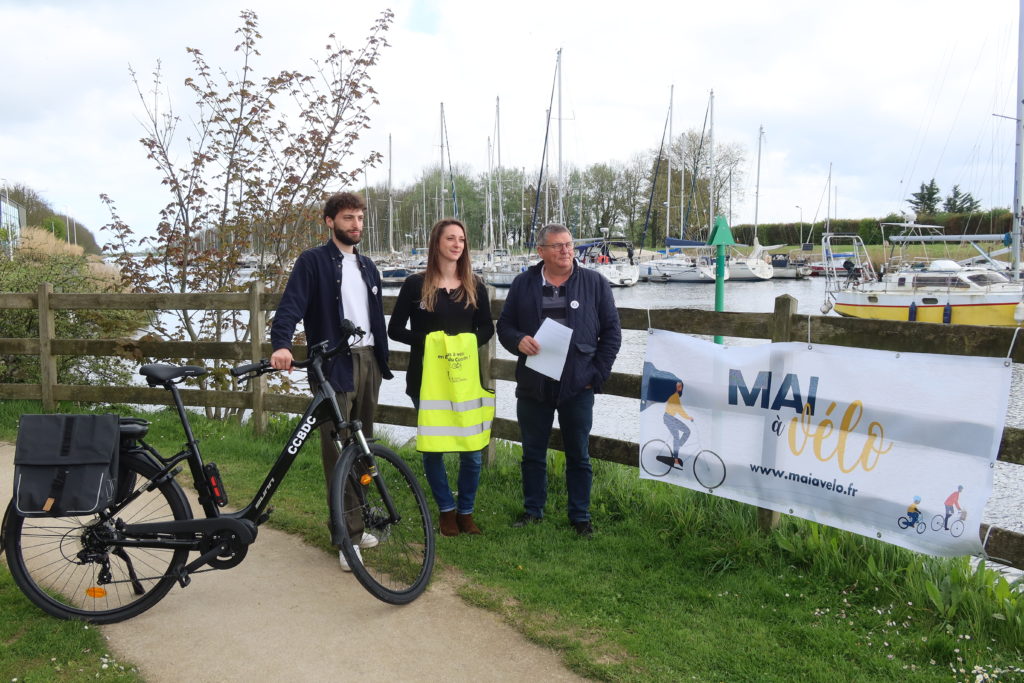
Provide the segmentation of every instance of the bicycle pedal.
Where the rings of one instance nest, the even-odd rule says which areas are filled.
[[[271,506],[266,509],[266,511],[257,518],[256,523],[257,527],[261,525],[269,519],[271,515],[274,511],[274,507]]]

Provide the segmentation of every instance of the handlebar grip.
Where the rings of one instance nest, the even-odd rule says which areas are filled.
[[[231,375],[237,377],[256,371],[262,370],[269,366],[269,361],[262,359],[259,362],[241,365],[233,368],[229,371]]]

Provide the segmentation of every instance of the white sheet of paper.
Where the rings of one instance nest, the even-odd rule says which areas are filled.
[[[534,337],[540,346],[539,354],[527,357],[525,365],[533,370],[559,381],[563,369],[572,335],[572,329],[546,317]]]

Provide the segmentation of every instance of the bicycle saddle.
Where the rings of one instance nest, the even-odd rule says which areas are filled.
[[[146,364],[141,367],[139,372],[142,376],[146,377],[150,385],[161,384],[182,377],[198,377],[204,375],[209,371],[206,368],[198,366],[178,366],[163,364]]]

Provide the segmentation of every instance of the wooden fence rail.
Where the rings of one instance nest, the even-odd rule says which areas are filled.
[[[31,355],[40,358],[41,384],[0,384],[0,399],[40,399],[44,410],[53,411],[59,401],[169,405],[170,397],[162,388],[62,385],[57,382],[56,357],[64,355],[118,356],[143,362],[153,359],[186,358],[200,365],[208,359],[242,362],[269,357],[272,350],[266,339],[266,312],[276,310],[281,294],[264,292],[258,283],[241,293],[183,294],[101,294],[55,293],[47,283],[36,294],[8,293],[0,294],[0,309],[33,309],[38,312],[39,336],[35,339],[0,338],[0,355]],[[807,342],[883,350],[997,357],[1024,364],[1024,339],[1016,340],[1015,329],[866,320],[797,314],[796,300],[786,294],[777,298],[774,313],[717,312],[693,309],[618,309],[624,330],[664,329],[700,335]],[[171,341],[119,339],[56,339],[54,331],[55,311],[92,309],[141,310],[245,310],[251,322],[249,342]],[[258,381],[243,391],[184,389],[180,392],[186,405],[251,410],[254,427],[261,431],[268,412],[302,413],[309,398],[266,392],[266,381]],[[988,554],[1015,567],[1024,568],[1024,534],[982,524]],[[597,459],[638,467],[638,443],[610,437],[591,435],[591,454]],[[1000,461],[1024,466],[1024,429],[1005,428],[998,456]],[[605,394],[640,399],[641,376],[615,371],[603,388]],[[515,361],[495,358],[493,339],[482,362],[484,379],[514,381]],[[382,424],[416,426],[416,415],[413,408],[379,404],[376,420]],[[496,417],[491,434],[497,438],[518,442],[520,435],[516,421]],[[392,369],[406,370],[408,352],[392,351]],[[771,525],[778,514],[761,510],[761,524]],[[491,309],[496,319],[505,301],[492,296]],[[555,428],[551,448],[562,450],[561,434]],[[392,310],[395,297],[385,297],[385,312]],[[305,348],[298,346],[295,353],[300,357]]]

